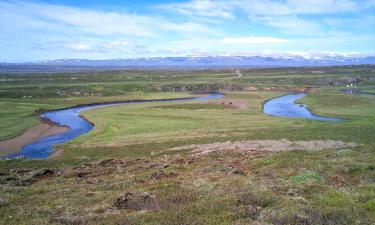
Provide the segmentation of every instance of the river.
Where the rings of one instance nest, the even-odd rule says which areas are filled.
[[[294,102],[306,96],[306,93],[292,93],[286,95],[274,98],[270,100],[265,103],[263,108],[263,112],[269,115],[280,117],[298,118],[302,118],[314,120],[327,121],[334,121],[336,122],[343,121],[342,119],[329,117],[324,117],[315,115],[311,112],[309,110],[306,105],[298,104]]]
[[[141,104],[153,102],[171,102],[194,101],[204,101],[214,99],[219,99],[225,96],[221,93],[210,93],[203,97],[173,99],[151,100],[146,100],[126,102],[118,102],[94,104],[79,106],[58,110],[43,113],[41,117],[63,126],[68,126],[70,129],[65,133],[53,135],[38,139],[38,140],[22,147],[20,152],[2,157],[5,158],[13,158],[17,157],[32,158],[48,158],[53,151],[53,146],[57,144],[62,144],[90,131],[94,128],[94,124],[83,118],[80,114],[83,111],[98,108],[113,106],[133,104]],[[306,96],[306,93],[292,93],[290,94],[271,99],[264,104],[263,112],[270,115],[280,117],[301,118],[326,121],[333,121],[337,122],[343,120],[338,118],[324,117],[315,115],[308,110],[307,106],[295,104],[295,101]]]

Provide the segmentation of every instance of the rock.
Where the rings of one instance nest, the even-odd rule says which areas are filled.
[[[146,192],[135,193],[129,192],[124,195],[119,197],[114,201],[113,206],[117,208],[118,209],[125,209],[133,211],[143,211],[145,210],[150,211],[154,211],[159,209],[159,207],[155,197]]]
[[[246,212],[247,216],[251,218],[252,220],[256,220],[260,215],[262,210],[261,207],[259,207],[247,206],[246,208]]]
[[[5,207],[9,206],[9,202],[5,199],[0,197],[0,209],[1,207]]]
[[[7,177],[6,176],[5,181],[14,181],[18,180],[17,177],[9,176],[11,177]]]
[[[180,158],[175,161],[175,162],[179,164],[184,164],[185,162],[186,161],[182,158]]]
[[[33,175],[32,178],[34,179],[38,179],[47,177],[54,174],[55,172],[55,170],[51,169],[43,169]]]
[[[157,180],[161,179],[165,177],[165,174],[162,172],[157,172],[153,173],[150,177],[150,179]]]
[[[77,172],[76,175],[75,173],[76,177],[81,178],[87,177],[86,176],[91,174],[91,172],[85,172],[81,171],[83,172]]]
[[[101,161],[97,164],[100,166],[106,167],[107,166],[114,166],[116,165],[125,164],[125,162],[121,160],[115,159],[105,159]]]
[[[55,174],[57,174],[57,171],[53,169],[42,169],[35,173],[28,179],[25,180],[26,183],[24,184],[31,184],[37,182],[41,180],[49,177]]]
[[[245,175],[245,173],[241,170],[237,168],[232,166],[227,166],[229,167],[225,167],[219,170],[222,172],[226,172],[230,174],[239,175]]]
[[[298,190],[296,189],[288,189],[287,191],[287,195],[290,196],[298,196]]]
[[[32,172],[32,169],[15,169],[10,171],[18,175],[22,175]]]
[[[304,198],[300,196],[296,196],[298,197],[293,197],[293,200],[299,203],[304,204],[308,204],[308,201]]]
[[[0,176],[5,176],[9,175],[9,173],[5,171],[0,171]]]
[[[164,166],[164,164],[160,163],[156,162],[158,163],[154,163],[149,166],[149,168],[163,168]]]
[[[167,174],[163,172],[157,172],[153,173],[150,177],[150,179],[154,180],[158,180],[164,178],[172,177],[176,177],[177,175],[176,173],[172,172],[171,172],[168,174]]]
[[[245,174],[242,170],[235,168],[229,173],[237,175],[245,175]]]

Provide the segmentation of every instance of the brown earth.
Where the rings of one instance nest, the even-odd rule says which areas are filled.
[[[205,104],[220,105],[228,106],[232,108],[239,109],[246,109],[248,105],[248,103],[244,100],[224,99],[226,100],[222,99],[224,100],[215,101],[211,101],[207,103],[203,103]]]
[[[70,128],[66,126],[61,126],[52,122],[48,121],[42,121],[42,123],[28,129],[22,134],[18,136],[8,140],[0,142],[0,156],[2,156],[19,152],[24,145],[31,143],[41,138],[46,137],[52,135],[59,134],[67,132]]]
[[[346,142],[331,140],[322,140],[300,141],[291,141],[283,139],[281,140],[255,140],[247,141],[229,142],[231,141],[206,144],[196,144],[184,146],[176,147],[169,150],[173,150],[177,151],[184,150],[191,150],[197,154],[207,154],[211,152],[224,151],[232,151],[251,152],[255,153],[262,152],[279,152],[283,151],[304,150],[310,150],[308,151],[316,150],[333,149],[337,149],[349,147],[356,147],[358,144],[351,142]]]

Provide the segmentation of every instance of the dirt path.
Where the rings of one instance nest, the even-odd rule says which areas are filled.
[[[240,73],[240,69],[238,69],[234,72],[238,75],[237,76],[236,78],[238,79],[242,77],[242,74]]]
[[[299,150],[305,150],[309,151],[329,149],[337,149],[349,147],[354,147],[358,144],[351,142],[345,142],[333,140],[322,140],[300,141],[291,141],[283,139],[281,140],[255,140],[247,141],[229,142],[220,142],[208,144],[196,144],[184,146],[176,147],[169,150],[192,150],[193,153],[198,154],[207,154],[212,152],[223,151],[237,151],[253,153],[260,152],[277,152]]]
[[[43,122],[35,126],[28,129],[21,135],[11,139],[5,141],[1,141],[0,144],[0,156],[2,156],[12,154],[19,152],[24,145],[31,143],[41,138],[56,134],[66,133],[69,129],[69,127],[63,126],[58,125],[54,123],[46,121],[43,121]]]

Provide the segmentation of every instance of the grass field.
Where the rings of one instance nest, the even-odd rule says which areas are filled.
[[[357,85],[372,89],[375,81],[374,66],[356,67],[263,69],[241,71],[243,77],[237,80],[234,71],[120,71],[53,74],[1,74],[1,79],[8,82],[0,82],[0,140],[15,136],[39,121],[34,110],[42,108],[53,109],[84,103],[131,99],[173,98],[190,96],[187,91],[222,90],[226,98],[207,102],[159,103],[118,106],[85,111],[83,115],[95,124],[95,129],[66,144],[57,146],[53,156],[44,160],[28,160],[22,159],[0,160],[0,224],[244,224],[283,224],[330,225],[375,224],[375,98],[371,96],[345,94],[340,91],[348,84],[355,81]],[[325,140],[338,140],[346,142],[355,142],[358,146],[314,151],[246,152],[237,149],[229,151],[214,151],[207,154],[197,154],[190,150],[172,150],[179,146],[255,140],[278,140],[283,139],[292,141]],[[306,98],[299,100],[319,115],[344,118],[347,120],[339,123],[272,117],[262,113],[262,105],[266,100],[306,86],[313,87]],[[250,87],[256,87],[251,91],[240,91]]]

